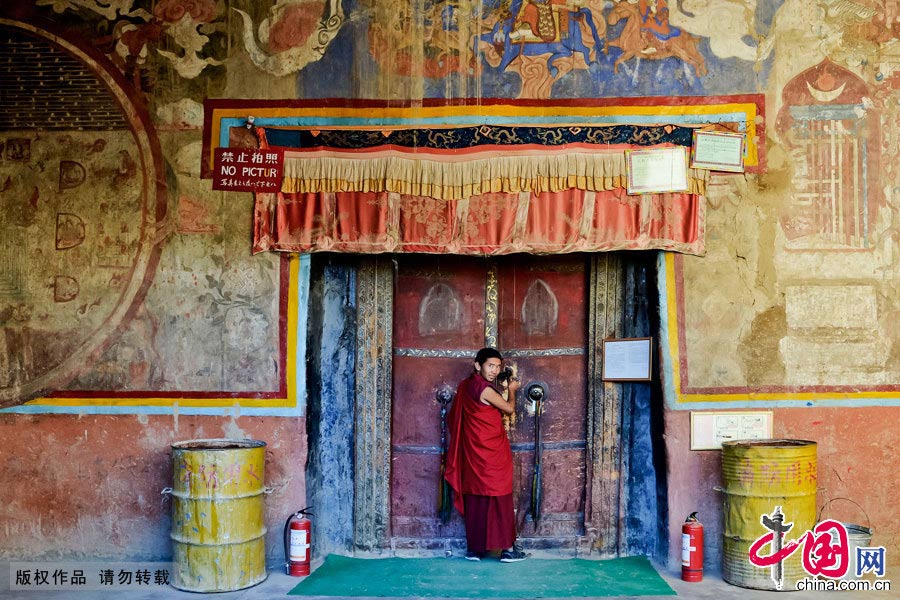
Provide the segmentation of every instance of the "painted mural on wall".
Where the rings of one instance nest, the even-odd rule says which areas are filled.
[[[708,255],[701,261],[675,259],[669,264],[669,301],[684,312],[669,346],[673,359],[673,399],[686,408],[712,402],[749,403],[764,401],[789,404],[854,399],[880,404],[897,404],[900,399],[900,341],[896,318],[900,311],[900,254],[898,250],[897,162],[898,44],[898,15],[891,3],[816,4],[819,26],[809,27],[809,6],[786,1],[773,28],[776,45],[786,45],[789,37],[800,51],[790,56],[775,56],[771,75],[779,83],[768,130],[772,134],[767,171],[757,178],[717,177],[709,188]],[[723,356],[721,348],[734,348],[733,354]]]
[[[4,99],[18,110],[5,112],[2,127],[3,156],[0,165],[0,237],[3,250],[0,298],[0,406],[13,403],[64,383],[88,357],[100,352],[115,341],[117,329],[125,324],[140,304],[158,260],[158,234],[166,215],[165,186],[156,184],[163,175],[156,157],[159,151],[154,134],[139,117],[130,97],[108,74],[93,71],[89,55],[62,39],[52,43],[42,30],[2,26]],[[20,62],[34,64],[30,82],[44,94],[8,83],[21,75]],[[58,82],[63,73],[72,79],[71,87],[63,92]]]
[[[168,225],[157,238],[160,261],[144,297],[118,330],[118,346],[99,346],[95,371],[79,373],[67,385],[81,392],[106,389],[271,391],[278,368],[255,357],[277,352],[284,305],[277,291],[283,289],[277,258],[243,254],[249,221],[237,194],[212,194],[208,181],[198,178],[203,98],[566,99],[708,96],[751,92],[766,93],[766,114],[756,124],[766,129],[768,158],[761,175],[715,177],[709,196],[708,255],[702,259],[679,259],[670,302],[683,312],[677,325],[685,333],[673,349],[686,368],[678,391],[684,402],[746,399],[748,389],[782,399],[798,392],[848,398],[864,385],[887,386],[900,379],[896,190],[898,188],[900,22],[896,4],[877,0],[36,0],[16,7],[16,15],[47,20],[103,55],[136,92],[162,143],[161,163],[167,172]],[[37,226],[56,252],[85,252],[92,222],[77,210],[59,210],[38,225],[10,225],[28,216],[31,190],[13,173],[50,155],[56,174],[39,190],[38,208],[47,196],[78,193],[102,171],[112,187],[140,165],[126,141],[110,142],[102,153],[63,156],[8,124],[4,128],[3,166],[10,176],[3,210],[19,216],[4,222],[1,293],[22,295],[19,241]],[[7,382],[35,361],[20,350],[40,310],[4,305]],[[43,294],[56,306],[79,308],[68,272],[53,275]],[[73,134],[56,146],[85,145],[92,137]],[[864,392],[891,399],[892,388]],[[186,329],[199,332],[186,342],[179,333]],[[251,341],[243,351],[236,340],[249,335]],[[836,356],[843,374],[831,377]],[[737,348],[736,353],[722,357],[721,347]]]
[[[1,232],[4,266],[0,286],[0,316],[4,334],[0,336],[0,384],[5,402],[14,400],[19,394],[40,390],[43,385],[60,384],[61,371],[72,372],[72,353],[87,354],[108,342],[117,326],[127,320],[143,281],[154,267],[153,228],[157,217],[152,211],[155,199],[137,184],[140,153],[133,140],[119,132],[91,133],[18,131],[4,135],[5,151],[0,173],[3,191],[0,195]]]
[[[58,104],[78,78],[17,80],[0,95],[0,401],[19,404],[47,386],[64,395],[16,409],[80,413],[68,418],[1,414],[9,481],[29,481],[30,494],[8,493],[3,502],[6,556],[168,556],[170,543],[157,490],[169,480],[168,444],[182,437],[255,437],[271,441],[269,524],[304,495],[305,436],[295,419],[237,419],[265,401],[289,410],[294,397],[284,393],[283,344],[296,350],[284,301],[286,269],[275,255],[250,256],[251,195],[213,192],[199,173],[204,99],[374,98],[414,106],[419,98],[538,99],[522,106],[543,107],[545,98],[591,102],[600,98],[633,111],[612,118],[665,120],[670,115],[641,113],[646,95],[682,104],[685,97],[765,93],[765,111],[753,113],[764,136],[759,173],[712,177],[707,202],[706,257],[670,257],[666,265],[670,405],[680,408],[798,403],[897,404],[900,397],[900,206],[900,5],[892,0],[31,0],[0,5],[0,26],[5,34],[9,20],[47,23],[82,49],[72,68],[109,62],[105,74],[86,69],[105,94],[81,94],[81,100],[103,97],[111,107],[105,127],[90,126],[92,102]],[[896,557],[895,517],[878,466],[889,460],[893,439],[879,423],[886,410],[775,411],[786,437],[820,436],[826,495],[857,498],[874,521],[878,544]],[[696,474],[716,470],[685,449],[670,479],[672,509],[701,500]],[[686,446],[687,421],[667,413],[668,452]],[[872,431],[863,460],[847,440],[860,431]],[[186,403],[221,416],[177,418]],[[107,411],[144,413],[125,418],[81,414]],[[39,125],[28,116],[45,107],[48,115]],[[269,549],[278,551],[277,528],[270,528]],[[8,51],[11,38],[0,35],[0,52]],[[157,151],[149,149],[147,131],[157,137]],[[110,89],[133,90],[110,101]]]
[[[766,35],[780,0],[680,0],[490,0],[482,2],[467,0],[345,0],[348,17],[345,34],[338,36],[322,60],[300,74],[300,91],[305,97],[452,97],[515,98],[616,97],[729,94],[762,90],[774,47]],[[322,75],[345,73],[348,68],[359,75],[357,82]]]
[[[183,0],[101,2],[97,0],[34,0],[36,12],[84,32],[155,103],[163,99],[176,100],[179,92],[214,92],[223,85],[222,74],[244,60],[254,67],[257,78],[298,76],[299,95],[307,97],[410,98],[495,97],[499,98],[570,97],[618,97],[727,94],[761,91],[772,59],[774,45],[769,32],[782,0],[362,0],[279,0],[268,3],[243,1]]]
[[[170,398],[190,405],[190,398],[231,406],[235,397],[264,398],[287,405],[288,262],[275,256],[250,257],[246,245],[251,225],[241,204],[211,190],[199,177],[199,148],[189,131],[198,124],[185,99],[158,110],[157,126],[165,132],[160,143],[143,104],[156,85],[113,48],[101,40],[107,58],[77,35],[59,40],[18,21],[0,22],[3,81],[22,80],[16,64],[31,63],[29,87],[7,85],[4,100],[17,108],[4,113],[0,127],[0,328],[0,406],[14,405],[49,392],[67,403],[115,402],[127,398]],[[201,4],[181,16],[199,23],[214,15]],[[123,16],[142,18],[151,13],[120,6]],[[157,19],[180,3],[156,3]],[[171,72],[189,76],[175,61]],[[145,96],[131,92],[134,83],[140,85]],[[113,27],[126,36],[128,27]]]

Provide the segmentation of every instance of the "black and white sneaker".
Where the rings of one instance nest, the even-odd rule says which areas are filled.
[[[522,561],[528,558],[528,555],[524,552],[514,547],[513,549],[509,550],[503,550],[500,555],[500,562],[507,563],[517,562]]]
[[[465,557],[466,560],[473,561],[480,561],[482,557],[482,553],[475,552],[471,551],[467,551]]]

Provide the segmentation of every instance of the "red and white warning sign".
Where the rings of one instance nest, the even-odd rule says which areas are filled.
[[[214,165],[212,189],[217,190],[251,192],[280,192],[283,173],[284,156],[281,148],[256,149],[220,147],[214,149]]]

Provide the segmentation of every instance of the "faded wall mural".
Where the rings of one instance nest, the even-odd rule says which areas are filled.
[[[669,349],[681,371],[668,373],[674,400],[727,400],[760,386],[775,393],[818,392],[841,396],[854,390],[892,399],[898,360],[892,316],[897,312],[894,188],[897,172],[892,144],[900,137],[895,70],[900,58],[898,15],[893,3],[781,0],[417,0],[139,1],[38,0],[5,10],[5,52],[15,55],[22,48],[20,20],[66,34],[74,49],[49,49],[104,83],[135,88],[133,98],[114,103],[120,116],[100,133],[73,118],[72,106],[49,107],[24,101],[32,89],[48,84],[36,73],[16,101],[44,119],[35,127],[5,122],[3,142],[2,337],[0,377],[9,404],[45,389],[75,395],[157,397],[189,391],[203,397],[285,398],[292,342],[285,343],[291,274],[275,255],[245,255],[247,197],[213,192],[200,176],[200,132],[205,98],[513,99],[674,98],[763,93],[767,104],[754,125],[766,131],[759,174],[714,177],[709,197],[708,257],[673,259],[667,302],[674,308]],[[160,149],[141,160],[133,122],[149,125]],[[828,361],[847,352],[841,377],[831,377]],[[158,210],[139,204],[147,193],[163,194]],[[75,350],[89,358],[76,368],[64,361]],[[721,344],[739,349],[722,360]],[[134,293],[112,295],[118,285]],[[130,260],[144,271],[125,268]]]
[[[301,97],[438,98],[485,97],[519,98],[614,97],[727,94],[761,90],[773,56],[773,42],[768,37],[774,13],[781,1],[647,0],[490,0],[479,2],[469,0],[358,0],[344,2],[348,20],[323,58],[299,75]],[[348,68],[359,78],[340,77]]]
[[[749,406],[764,403],[787,405],[848,400],[878,404],[897,404],[900,397],[900,338],[897,328],[898,294],[896,109],[899,98],[895,68],[897,14],[868,5],[816,6],[822,25],[810,28],[800,4],[786,3],[777,15],[773,38],[786,46],[791,35],[801,52],[774,57],[772,74],[782,83],[769,97],[767,170],[757,177],[714,177],[709,188],[708,255],[702,260],[673,258],[668,261],[670,396],[682,407],[701,407],[717,402]],[[721,348],[735,349],[723,356]]]
[[[242,397],[245,406],[294,408],[296,398],[289,375],[296,346],[287,344],[292,284],[296,287],[296,266],[277,256],[250,257],[245,248],[250,228],[240,205],[199,179],[199,146],[189,133],[200,117],[186,99],[158,109],[154,124],[145,107],[155,82],[143,69],[146,45],[133,56],[121,49],[133,29],[123,20],[113,27],[119,37],[102,40],[107,56],[73,32],[56,39],[45,28],[12,20],[0,24],[4,86],[0,186],[0,262],[0,397],[3,405],[15,405],[39,395],[51,396],[38,404],[51,407],[144,403],[163,405],[229,406]],[[164,33],[168,10],[178,3],[157,3],[155,18],[136,8],[121,14],[131,19],[153,19]],[[195,76],[199,70],[186,70],[163,51],[157,55],[182,77]],[[200,24],[213,13],[195,12],[182,17]],[[131,85],[140,85],[144,95],[133,95]],[[30,85],[11,85],[24,78]]]

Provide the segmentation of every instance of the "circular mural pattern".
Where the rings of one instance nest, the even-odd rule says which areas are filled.
[[[145,111],[135,102],[135,95],[104,57],[55,33],[25,22],[0,19],[0,53],[0,85],[9,91],[4,102],[16,103],[15,119],[0,119],[0,406],[16,405],[64,384],[108,347],[136,310],[152,278],[159,256],[159,237],[166,214],[166,186],[159,145]]]

